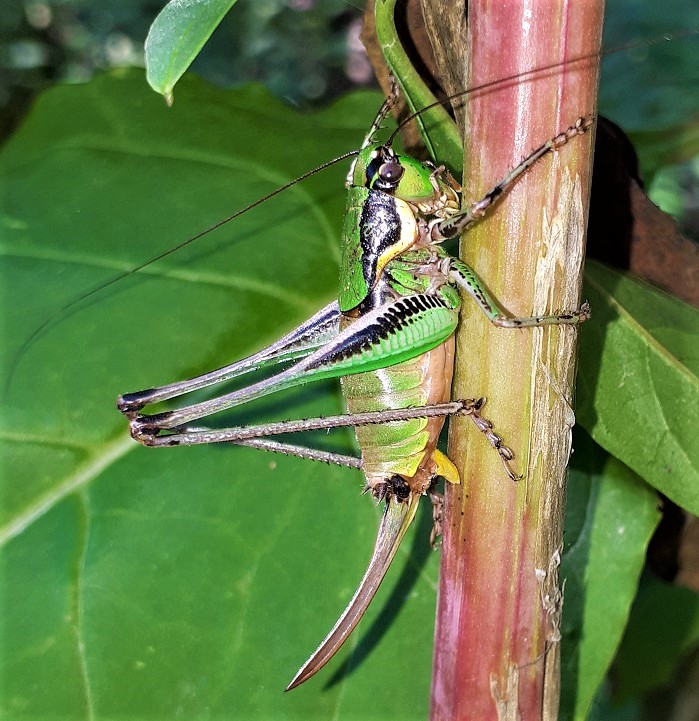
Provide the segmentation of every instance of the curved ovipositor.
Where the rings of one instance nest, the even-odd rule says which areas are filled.
[[[326,664],[343,644],[361,619],[384,577],[406,532],[415,516],[420,496],[411,492],[404,501],[399,501],[394,494],[389,495],[379,529],[373,554],[364,576],[355,594],[333,628],[318,648],[304,664],[287,687],[286,691],[293,689],[310,678]]]

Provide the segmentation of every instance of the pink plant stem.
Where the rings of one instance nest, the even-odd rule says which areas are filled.
[[[465,299],[457,342],[457,371],[452,397],[489,397],[483,413],[515,453],[514,468],[525,477],[516,483],[505,475],[496,452],[463,422],[451,423],[449,454],[462,473],[462,485],[447,487],[431,700],[431,721],[539,720],[557,718],[559,683],[559,628],[562,600],[556,571],[562,536],[565,472],[569,455],[577,329],[561,327],[514,331],[493,328],[469,299]],[[593,140],[592,130],[542,160],[500,200],[487,219],[465,234],[461,257],[476,270],[505,308],[519,317],[579,307]],[[523,77],[469,97],[466,111],[464,202],[476,200],[532,150],[596,108],[598,61],[594,58]],[[599,1],[477,0],[468,4],[469,53],[464,76],[468,88],[600,51],[603,3]]]

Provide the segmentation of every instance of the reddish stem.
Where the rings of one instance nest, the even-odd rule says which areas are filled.
[[[525,477],[515,484],[505,476],[496,453],[478,435],[459,422],[452,425],[449,452],[462,474],[462,485],[448,487],[435,645],[431,717],[432,721],[555,720],[558,706],[558,632],[560,604],[556,559],[561,540],[565,470],[569,449],[576,335],[572,329],[513,331],[493,329],[474,308],[466,299],[457,344],[457,369],[453,397],[489,396],[484,412],[516,454],[515,466]],[[559,152],[540,162],[504,197],[487,220],[467,233],[464,260],[474,267],[504,306],[518,316],[578,306],[591,164],[592,132],[569,143]],[[597,61],[585,61],[521,79],[471,97],[467,109],[465,201],[477,199],[533,149],[596,108]],[[469,4],[469,56],[465,64],[467,88],[599,51],[603,2],[579,0],[559,3],[478,0]]]

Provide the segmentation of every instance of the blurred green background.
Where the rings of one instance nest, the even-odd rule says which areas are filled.
[[[193,70],[211,82],[225,87],[248,81],[261,82],[290,104],[304,107],[326,103],[354,86],[373,83],[373,74],[358,39],[363,7],[363,0],[255,0],[239,3],[226,18],[194,63]],[[1,0],[0,5],[0,55],[3,71],[0,81],[0,109],[5,129],[20,116],[27,104],[38,91],[55,82],[83,82],[104,68],[143,64],[143,44],[150,24],[166,2],[157,0]]]

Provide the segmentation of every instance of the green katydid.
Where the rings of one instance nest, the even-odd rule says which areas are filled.
[[[579,118],[576,123],[536,149],[481,199],[462,210],[459,186],[444,168],[395,153],[390,140],[380,144],[375,138],[398,93],[395,87],[374,121],[348,175],[348,199],[343,236],[339,298],[275,343],[246,359],[187,381],[121,396],[117,406],[129,418],[132,437],[147,446],[161,447],[219,442],[229,442],[362,469],[369,492],[386,503],[371,561],[355,595],[332,630],[287,687],[296,688],[326,664],[356,626],[376,592],[417,509],[420,497],[431,492],[437,476],[458,484],[458,471],[436,445],[446,416],[458,413],[469,415],[501,457],[509,477],[517,478],[508,464],[513,455],[480,414],[483,399],[449,400],[453,362],[453,338],[461,303],[459,289],[472,298],[495,326],[517,328],[559,324],[574,325],[588,318],[587,306],[550,316],[513,318],[503,312],[471,269],[442,250],[441,242],[457,235],[477,219],[535,162],[591,127],[592,118]],[[197,420],[301,383],[340,377],[349,413],[342,416],[214,430],[193,425]],[[283,371],[226,395],[168,412],[141,414],[143,407],[282,363],[292,363]],[[270,440],[272,435],[353,425],[362,459],[329,453]]]

